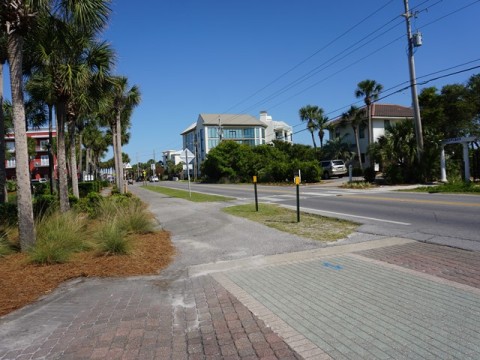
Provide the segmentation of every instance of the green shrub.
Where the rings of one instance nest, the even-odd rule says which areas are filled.
[[[71,194],[70,193],[68,198],[69,202],[69,203],[71,207],[74,207],[77,202],[78,204],[79,199],[73,195]]]
[[[9,192],[13,192],[16,191],[16,181],[12,180],[7,180],[6,184],[7,188],[8,193]]]
[[[363,170],[361,168],[357,167],[356,167],[352,169],[352,176],[355,177],[360,177],[364,175]]]
[[[90,192],[87,196],[82,198],[74,205],[74,209],[80,212],[86,213],[91,218],[96,218],[98,214],[99,207],[102,197],[99,193],[95,192]]]
[[[376,174],[374,167],[368,167],[364,169],[364,177],[365,181],[371,183],[375,182]]]
[[[111,221],[102,223],[102,225],[95,234],[95,238],[97,241],[98,250],[101,254],[108,255],[121,255],[128,254],[131,247],[131,243],[130,239],[126,236],[126,232],[121,228],[116,220]]]
[[[87,241],[86,224],[85,217],[73,211],[63,213],[56,212],[41,218],[37,223],[36,229],[37,233],[37,239],[34,245],[29,251],[29,257],[32,262],[40,264],[47,264],[62,263],[67,261],[73,253],[88,249],[90,246]]]
[[[35,218],[38,218],[43,216],[46,214],[51,213],[58,209],[58,202],[56,197],[52,195],[40,195],[35,198],[33,204],[33,210]]]
[[[36,183],[31,185],[32,187],[32,193],[36,198],[36,196],[40,196],[45,194],[49,194],[49,184],[47,183]]]
[[[103,186],[102,185],[102,181],[96,180],[98,181],[80,182],[78,185],[80,198],[86,197],[89,194],[93,192],[99,193]],[[108,187],[108,182],[107,185]]]
[[[10,202],[8,203],[0,203],[0,225],[11,226],[13,226],[17,224],[17,218],[18,214],[17,213],[18,211],[16,203]]]

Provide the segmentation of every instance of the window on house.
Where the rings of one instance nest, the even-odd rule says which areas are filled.
[[[386,129],[390,127],[391,125],[390,120],[384,120],[384,129]]]
[[[42,151],[47,151],[48,149],[47,144],[48,146],[49,141],[47,140],[40,140],[39,143],[39,150]]]
[[[218,136],[218,131],[216,127],[208,127],[208,137],[211,138],[217,138]]]
[[[40,164],[42,166],[48,166],[49,164],[49,156],[47,155],[41,155]]]
[[[16,151],[15,150],[15,143],[12,141],[7,141],[6,143],[6,147],[7,151],[12,152]]]
[[[360,126],[359,131],[359,137],[360,139],[364,139],[365,137],[365,130],[366,126],[365,125],[361,125],[363,126]]]
[[[247,128],[249,129],[244,129],[244,137],[247,138],[253,138],[255,137],[255,133],[253,128]]]

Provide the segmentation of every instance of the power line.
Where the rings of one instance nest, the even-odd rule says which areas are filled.
[[[309,78],[326,69],[332,65],[335,59],[351,48],[349,46],[342,51],[295,80],[272,94],[241,111],[240,114],[244,114],[259,105],[269,101],[303,82]],[[332,40],[327,44],[287,71],[279,76],[269,83],[245,99],[226,110],[225,112],[227,112],[250,99],[259,93],[263,90],[279,80],[322,51],[326,49],[370,18],[375,15],[394,1],[390,1],[378,9]],[[396,16],[355,43],[358,46],[339,59],[341,60],[362,48],[364,42],[374,34],[399,18]],[[400,22],[369,41],[373,41],[391,30],[402,23],[402,20]],[[411,9],[417,8],[432,0],[426,0]],[[444,0],[440,0],[431,6],[434,6]],[[332,61],[330,65],[327,64]]]
[[[363,57],[332,74],[320,80],[297,93],[293,95],[270,107],[270,108],[274,108],[299,95],[312,88],[347,69],[361,61],[380,51],[388,46],[404,37],[404,34],[389,43],[379,48],[372,53]],[[476,3],[480,2],[480,0],[477,0],[473,2],[456,10],[450,12],[442,17],[435,20],[424,25],[423,27],[429,26],[436,22],[454,14],[471,6]],[[440,2],[433,4],[432,6],[436,5]],[[298,126],[302,123],[294,126]]]
[[[321,52],[325,50],[359,26],[370,18],[375,15],[396,0],[391,0],[382,6],[366,17],[361,20],[338,36],[316,51],[279,76],[243,100],[234,105],[226,110],[225,113],[226,113],[239,105],[244,103],[265,89],[269,87],[293,71]],[[428,2],[429,0],[423,1]]]
[[[421,82],[418,82],[417,85],[425,85],[433,81],[452,76],[456,75],[480,68],[480,65],[476,65],[471,67],[439,76],[431,78]],[[377,101],[382,100],[409,89],[411,86],[410,84],[398,90],[392,92],[379,98]],[[451,69],[467,64],[478,61],[480,61],[480,58],[460,65],[455,66],[426,75],[421,76],[416,78],[416,80],[423,78],[430,75],[443,72],[449,69]],[[304,131],[308,130],[306,128],[293,133],[293,134],[297,134]],[[355,104],[350,104],[336,110],[337,111],[348,107]],[[392,88],[398,87],[400,85],[397,85]],[[401,84],[408,83],[407,81]]]

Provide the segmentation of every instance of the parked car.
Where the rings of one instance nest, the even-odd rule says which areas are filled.
[[[128,184],[131,185],[133,185],[134,181],[133,178],[129,178],[128,180]]]
[[[158,176],[151,176],[149,180],[151,182],[159,182],[159,180]]]
[[[323,160],[320,164],[323,170],[323,178],[327,179],[333,176],[337,176],[341,178],[342,177],[347,174],[347,169],[343,160],[335,159],[337,160]]]

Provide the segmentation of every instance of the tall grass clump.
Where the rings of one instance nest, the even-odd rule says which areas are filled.
[[[18,229],[10,226],[0,226],[0,258],[13,253],[20,251],[20,246],[18,240],[18,236],[14,236],[16,232],[18,235]]]
[[[132,201],[127,205],[121,208],[118,214],[118,221],[121,228],[128,233],[144,234],[153,232],[154,228],[153,216],[148,212],[144,204],[136,199],[132,199]]]
[[[146,207],[138,198],[128,197],[113,196],[108,198],[103,198],[99,203],[97,214],[98,219],[104,221],[114,220],[126,233],[135,233],[140,234],[152,232],[155,226],[153,216],[147,211]]]
[[[131,241],[128,237],[126,233],[119,225],[117,219],[111,219],[111,221],[105,222],[101,225],[95,234],[95,239],[97,240],[98,248],[99,253],[105,255],[124,255],[129,253],[131,248]]]
[[[102,198],[99,202],[97,212],[97,218],[100,222],[95,235],[99,252],[105,255],[128,254],[131,248],[131,234],[142,234],[152,232],[154,229],[153,217],[147,210],[144,204],[137,198],[125,196],[116,195],[106,198]]]
[[[35,263],[42,264],[48,264],[63,263],[67,261],[73,253],[88,249],[92,246],[87,242],[86,222],[86,218],[73,211],[63,213],[56,212],[41,218],[37,223],[36,229],[37,233],[37,239],[34,246],[30,249],[29,254],[30,260]]]

